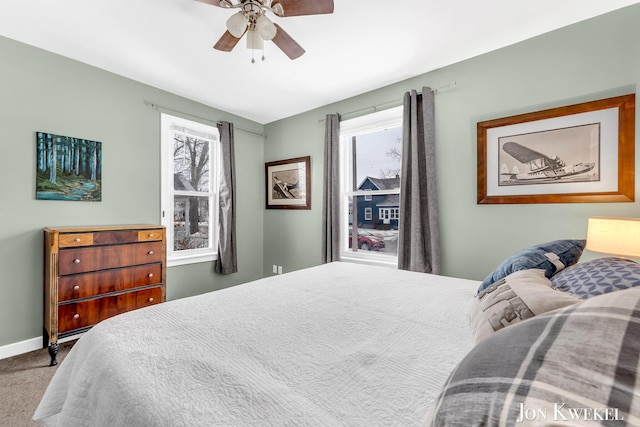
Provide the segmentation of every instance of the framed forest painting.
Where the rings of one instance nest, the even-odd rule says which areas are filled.
[[[36,132],[37,158],[36,200],[91,201],[101,201],[102,146],[101,142],[42,132]]]

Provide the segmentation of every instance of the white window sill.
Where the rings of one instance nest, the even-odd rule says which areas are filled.
[[[182,256],[178,257],[176,256],[172,257],[168,257],[167,262],[167,267],[171,267],[175,266],[191,264],[205,262],[209,262],[217,260],[217,253],[211,254],[202,254],[186,256]]]
[[[397,269],[397,257],[388,256],[371,254],[363,255],[351,253],[342,253],[339,261],[345,262],[349,262],[368,265],[372,265],[385,267],[390,268]]]

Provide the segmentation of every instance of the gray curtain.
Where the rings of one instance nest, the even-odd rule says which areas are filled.
[[[430,87],[424,87],[421,94],[413,90],[404,94],[402,166],[398,256],[398,267],[402,269],[427,273],[440,274],[440,247],[436,185],[434,94]]]
[[[220,134],[221,150],[220,173],[218,225],[219,223],[218,248],[218,257],[215,267],[215,272],[223,274],[232,274],[238,272],[237,263],[236,230],[236,196],[235,187],[236,179],[235,174],[234,129],[232,123],[225,122],[217,123]]]
[[[322,263],[338,261],[340,256],[340,214],[339,207],[340,203],[339,194],[339,185],[340,179],[339,172],[339,128],[340,116],[337,114],[327,114],[325,122],[325,135],[324,168],[322,225]]]

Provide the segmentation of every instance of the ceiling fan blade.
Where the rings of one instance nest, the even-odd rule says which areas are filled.
[[[222,51],[228,52],[232,51],[235,46],[236,46],[240,39],[235,37],[227,30],[222,36],[216,43],[214,46],[215,49]]]
[[[327,14],[333,13],[334,9],[334,4],[333,0],[277,0],[273,2],[272,6],[278,3],[282,6],[284,12],[282,16],[285,17],[306,15]]]
[[[304,54],[305,50],[287,33],[277,24],[274,24],[277,29],[275,37],[271,40],[291,59],[296,59]]]
[[[220,0],[195,0],[197,1],[209,4],[216,6],[220,6]]]

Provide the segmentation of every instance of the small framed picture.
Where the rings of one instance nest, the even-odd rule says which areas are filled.
[[[311,209],[310,165],[310,156],[301,157],[265,163],[266,201],[266,209]]]

